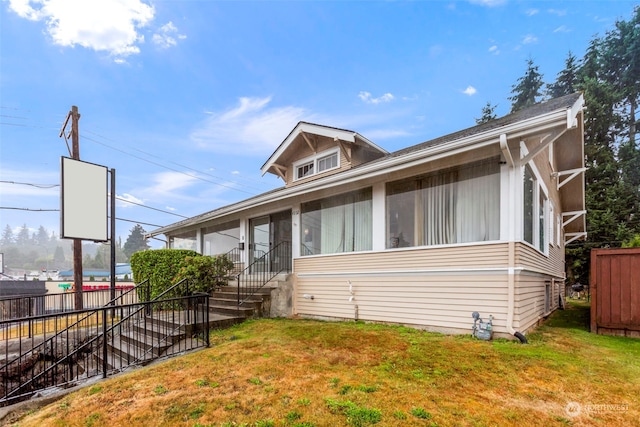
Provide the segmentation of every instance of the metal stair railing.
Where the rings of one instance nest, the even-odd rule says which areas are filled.
[[[201,332],[207,347],[210,345],[209,334],[208,294],[200,294],[175,297],[167,299],[160,299],[184,285],[187,295],[189,291],[189,280],[184,279],[163,292],[152,300],[140,303],[109,307],[109,303],[99,310],[92,310],[83,317],[84,320],[101,311],[102,320],[96,319],[96,333],[93,337],[50,365],[40,373],[21,383],[10,392],[6,392],[6,383],[4,397],[0,398],[0,403],[18,399],[26,395],[30,395],[38,390],[29,390],[21,395],[16,394],[41,380],[47,385],[47,378],[55,379],[58,373],[58,367],[65,364],[70,360],[78,359],[84,353],[88,353],[87,349],[102,350],[102,368],[103,378],[106,378],[108,370],[107,361],[107,344],[110,336],[112,345],[116,336],[115,331],[121,332],[124,325],[131,324],[131,320],[143,313],[149,313],[154,305],[162,309],[181,307],[187,300],[186,320],[181,324],[167,331],[164,336],[158,337],[157,344],[168,341],[170,335],[191,322],[191,317],[198,319],[197,306],[205,307],[201,316],[204,327]],[[73,367],[68,371],[62,370],[70,376],[62,383],[48,384],[48,386],[59,385],[73,381],[78,377],[79,373],[76,366],[76,375],[73,374]],[[108,327],[108,313],[112,312],[111,321],[117,318],[112,314],[119,311],[121,315],[120,320]],[[49,347],[53,352],[54,337],[62,335],[64,330],[47,340]],[[144,355],[128,361],[129,365],[124,365],[121,369],[140,362]],[[101,333],[97,331],[99,326],[103,326]],[[145,354],[157,347],[152,346]],[[146,320],[147,316],[143,316],[146,330]],[[189,309],[194,306],[194,313]],[[149,287],[148,281],[143,282]],[[205,303],[198,303],[202,299]],[[148,296],[148,291],[143,293]],[[195,304],[190,304],[193,299]],[[123,316],[126,310],[127,315]],[[139,291],[142,287],[137,287]]]
[[[2,380],[2,387],[5,397],[0,397],[0,401],[6,400],[7,394],[9,372],[16,366],[22,377],[22,367],[29,365],[35,355],[51,353],[58,348],[57,343],[64,337],[68,342],[71,331],[84,329],[88,330],[94,316],[101,309],[90,309],[86,310],[72,311],[0,321],[0,329],[4,338],[5,363],[0,367],[0,376]],[[149,286],[149,281],[145,280],[132,288],[106,303],[103,307],[113,307],[109,310],[122,310],[123,301],[133,299],[137,290]],[[9,360],[9,346],[11,340],[18,340],[18,356]],[[25,324],[28,332],[28,336],[31,340],[31,346],[24,351],[22,350],[24,342],[22,334]],[[37,331],[44,337],[41,342],[34,345]],[[82,339],[82,334],[71,334],[74,340]],[[65,322],[65,328],[59,328],[59,321],[62,317]],[[52,323],[53,336],[46,337]],[[75,317],[75,321],[69,324],[69,318]]]
[[[279,274],[285,272],[291,272],[292,263],[291,246],[291,242],[285,241],[280,243],[260,257],[256,259],[237,276],[237,305],[239,307],[268,283]]]
[[[3,329],[4,341],[8,341],[12,339],[11,324],[15,323],[14,327],[18,327],[18,336],[14,337],[20,339],[20,344],[23,342],[20,333],[23,324],[27,323],[28,338],[34,338],[33,332],[38,330],[36,323],[38,320],[57,315],[76,315],[76,320],[71,324],[67,324],[64,329],[57,330],[57,322],[54,322],[53,330],[54,334],[40,343],[31,347],[23,353],[20,346],[20,355],[10,361],[5,358],[6,362],[0,368],[0,375],[8,370],[8,366],[17,362],[29,354],[44,347],[54,340],[61,336],[68,330],[76,327],[86,321],[96,309],[73,311],[65,311],[51,315],[34,316],[0,321],[2,325],[1,330]],[[122,303],[126,299],[132,300],[135,296],[137,291],[149,286],[149,280],[145,280],[122,294],[104,304],[103,307],[113,306],[116,310]],[[46,336],[48,324],[43,324],[40,332]],[[4,344],[6,353],[9,347],[8,343]],[[84,314],[81,318],[77,316]]]

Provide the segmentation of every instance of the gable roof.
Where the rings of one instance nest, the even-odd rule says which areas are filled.
[[[317,190],[355,181],[369,177],[387,173],[391,170],[398,169],[432,160],[434,156],[456,150],[458,151],[499,142],[501,134],[506,134],[510,137],[517,137],[531,132],[539,128],[549,128],[562,125],[568,128],[574,127],[577,115],[582,110],[584,101],[581,93],[575,93],[547,101],[497,119],[425,142],[389,153],[371,143],[371,146],[386,152],[385,156],[360,165],[344,172],[304,183],[293,187],[280,187],[244,200],[153,230],[147,236],[155,236],[238,212],[245,209],[303,194],[313,190]],[[352,131],[304,122],[299,122],[262,168],[264,172],[270,161],[274,163],[277,158],[299,133],[299,129],[325,129],[352,134],[354,138],[358,134]],[[583,144],[564,167],[568,169],[584,167],[584,162]],[[584,180],[582,180],[581,196],[572,210],[584,210]],[[576,231],[584,231],[586,227],[583,216]],[[370,142],[363,137],[363,141]]]
[[[354,144],[368,147],[383,154],[388,154],[388,152],[363,136],[354,131],[302,121],[300,121],[282,142],[261,168],[263,175],[269,171],[288,148],[292,145],[299,135],[303,133],[317,135],[337,140],[349,142]]]

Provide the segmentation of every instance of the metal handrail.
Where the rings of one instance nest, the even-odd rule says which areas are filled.
[[[169,304],[173,302],[188,300],[205,297],[205,302],[204,306],[208,308],[208,294],[194,296],[188,295],[189,283],[188,279],[183,279],[166,290],[152,300],[134,304],[121,305],[117,308],[126,311],[130,308],[134,307],[138,307],[119,320],[119,321],[107,328],[107,324],[106,313],[110,310],[109,303],[100,309],[85,311],[79,311],[76,313],[89,313],[82,319],[86,319],[102,310],[102,321],[103,329],[102,334],[97,335],[48,367],[41,372],[12,390],[8,393],[5,392],[4,400],[10,397],[14,399],[21,397],[13,395],[53,371],[57,370],[58,366],[80,354],[87,348],[91,348],[95,342],[102,338],[103,340],[103,351],[106,356],[107,337],[111,334],[112,340],[116,335],[112,334],[116,329],[121,327],[125,322],[129,322],[132,318],[144,310],[148,313],[151,306],[158,303]],[[187,296],[175,297],[163,300],[160,298],[185,283]],[[162,341],[166,342],[171,334],[183,326],[190,323],[190,311],[187,309],[187,321],[170,330],[162,339],[158,339],[158,344]],[[205,319],[206,326],[205,337],[205,342],[209,347],[208,326],[209,328],[208,310],[207,308]],[[107,378],[107,361],[105,356],[103,359],[103,378]],[[49,343],[63,332],[72,328],[69,327],[47,340],[46,342]],[[138,363],[142,358],[138,357],[129,365]],[[154,349],[156,347],[152,347],[145,352],[143,356]],[[38,346],[24,353],[25,355],[35,350]],[[147,279],[139,285],[149,282]],[[40,316],[39,317],[45,318],[48,316]]]
[[[75,310],[64,313],[69,315],[87,313],[84,317],[78,319],[72,324],[57,332],[52,336],[26,351],[10,361],[8,361],[0,367],[0,373],[13,363],[20,360],[28,354],[50,343],[68,330],[77,326],[89,318],[94,313],[98,311],[97,309],[92,309],[90,310]],[[136,285],[135,287],[106,303],[103,307],[115,306],[115,302],[122,299],[131,292],[148,284],[149,280],[147,279]],[[31,329],[31,322],[51,316],[51,314],[46,315],[25,317],[27,318],[10,319],[13,322],[20,323],[24,321],[30,322],[29,329]]]
[[[291,242],[287,241],[283,241],[260,257],[256,259],[237,276],[237,303],[238,307],[248,300],[249,298],[265,286],[269,281],[282,272],[290,272],[292,263],[291,250]],[[274,264],[277,266],[274,270]],[[265,268],[268,264],[269,268]]]

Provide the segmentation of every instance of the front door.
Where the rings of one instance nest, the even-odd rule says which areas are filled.
[[[289,210],[255,218],[250,220],[249,246],[249,260],[253,273],[269,271],[280,271],[284,269],[290,268],[291,262],[291,211]],[[273,248],[277,248],[274,252],[270,252]]]

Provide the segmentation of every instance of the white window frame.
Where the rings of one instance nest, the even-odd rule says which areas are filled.
[[[294,181],[295,181],[307,178],[333,170],[340,168],[340,157],[338,148],[333,148],[335,149],[326,150],[319,153],[313,156],[307,157],[297,162],[295,162],[293,166],[294,170]],[[319,161],[327,158],[334,155],[335,155],[337,159],[337,165],[333,167],[319,171],[318,166]],[[308,174],[304,176],[299,176],[298,173],[299,168],[307,165],[312,165],[313,172]]]
[[[529,167],[533,175],[535,184],[533,198],[533,243],[527,242],[524,238],[524,228],[522,229],[520,237],[524,243],[533,247],[539,252],[547,256],[549,255],[549,244],[551,244],[549,229],[553,220],[549,213],[549,208],[551,201],[549,197],[549,192],[534,161],[532,160],[526,164],[521,165],[521,169],[520,176],[523,177],[525,167]],[[540,223],[539,219],[540,211],[540,202],[541,194],[544,198],[545,204],[543,213],[544,219],[543,229],[544,233],[543,237],[544,242],[543,246],[540,241]],[[524,142],[521,142],[521,150],[523,158],[528,154],[528,150]],[[520,209],[524,209],[524,203],[520,202]],[[521,182],[521,188],[525,184]],[[524,218],[524,212],[522,212],[522,218]],[[542,246],[545,250],[540,250]]]

